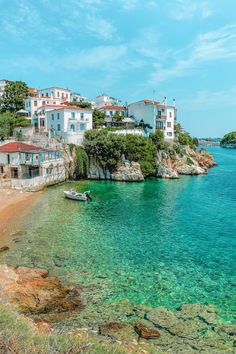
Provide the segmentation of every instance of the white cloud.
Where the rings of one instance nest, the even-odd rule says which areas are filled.
[[[186,111],[187,110],[188,110],[192,111],[193,109],[202,110],[210,109],[214,109],[217,107],[229,107],[236,106],[236,99],[235,101],[236,93],[236,85],[235,85],[231,87],[230,88],[218,91],[201,91],[197,92],[193,98],[189,97],[187,98],[189,99],[179,101],[180,106],[184,107]]]
[[[122,7],[124,10],[128,10],[128,11],[132,10],[136,8],[138,4],[138,0],[120,0]]]
[[[173,66],[166,67],[158,63],[154,63],[154,71],[151,75],[150,82],[156,84],[163,81],[178,77],[186,76],[193,73],[202,63],[212,62],[218,60],[236,60],[236,24],[235,24],[222,27],[217,30],[205,33],[198,36],[197,40],[192,43],[185,51],[191,51],[182,58],[177,58]],[[178,57],[182,54],[178,53]]]
[[[158,32],[153,28],[152,27],[148,27],[143,29],[138,32],[137,37],[137,38],[132,41],[131,46],[135,51],[141,54],[146,57],[153,58],[157,58],[159,54],[160,55],[161,51],[159,48],[159,40],[160,36]]]
[[[203,19],[205,19],[212,15],[212,10],[208,1],[196,0],[176,0],[174,1],[169,1],[168,5],[169,11],[169,16],[174,19],[179,21],[184,20],[190,20],[194,17],[197,16]]]
[[[97,18],[96,16],[92,16],[88,15],[86,18],[85,25],[86,29],[96,37],[100,39],[107,40],[112,39],[116,31],[116,29],[113,24],[105,19],[101,18]]]

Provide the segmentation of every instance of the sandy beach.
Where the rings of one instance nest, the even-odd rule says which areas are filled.
[[[31,192],[24,192],[16,190],[6,189],[0,189],[0,247],[4,246],[8,246],[11,241],[9,237],[10,233],[16,230],[22,218],[31,210],[32,206],[36,203],[42,193],[40,192],[35,193]]]

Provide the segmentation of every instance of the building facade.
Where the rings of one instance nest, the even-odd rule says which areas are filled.
[[[47,88],[39,90],[38,91],[38,95],[39,97],[56,99],[60,101],[60,103],[69,102],[71,101],[71,91],[68,89],[61,88],[57,87],[49,87],[51,88]]]
[[[103,93],[103,94],[96,97],[96,108],[98,108],[98,109],[105,106],[110,105],[110,106],[117,105],[117,100],[114,98],[107,95]]]
[[[11,142],[0,146],[0,186],[2,187],[6,186],[12,188],[30,190],[38,190],[43,188],[46,186],[58,183],[64,181],[66,177],[65,166],[64,160],[59,151],[44,149],[34,145],[27,144],[20,142]]]
[[[174,129],[176,118],[176,112],[175,101],[172,106],[168,105],[166,99],[161,103],[156,101],[148,100],[142,100],[128,105],[128,115],[134,118],[137,123],[143,122],[145,124],[149,125],[149,129],[153,134],[157,130],[163,131],[165,139],[170,140],[174,140]]]
[[[70,106],[56,108],[46,112],[45,127],[45,131],[48,133],[49,137],[57,137],[67,143],[73,143],[77,145],[81,145],[83,141],[85,131],[92,129],[92,109],[83,109],[78,107]]]

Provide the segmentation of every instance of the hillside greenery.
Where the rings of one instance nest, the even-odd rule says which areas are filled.
[[[9,111],[6,111],[0,114],[0,139],[3,140],[13,136],[14,129],[17,127],[25,127],[29,125],[29,121],[23,117],[20,117],[16,115],[16,114]]]
[[[229,145],[230,146],[235,146],[236,148],[236,131],[232,131],[234,132],[231,132],[225,135],[224,136],[220,143],[221,146],[225,146]]]
[[[26,99],[29,95],[28,91],[28,87],[24,82],[20,81],[16,81],[14,82],[9,82],[6,84],[3,96],[0,101],[1,109],[1,111],[7,111],[16,112],[24,108],[24,99]]]
[[[102,169],[112,172],[116,170],[119,164],[126,160],[137,162],[139,163],[143,174],[145,177],[154,175],[156,168],[156,161],[157,151],[161,150],[166,152],[170,156],[174,156],[176,153],[181,155],[185,154],[182,145],[188,145],[193,148],[194,148],[197,143],[197,139],[193,138],[188,133],[179,133],[178,140],[175,144],[171,144],[165,141],[163,132],[157,131],[149,137],[145,137],[131,134],[123,135],[118,135],[113,133],[107,129],[102,129],[100,130],[90,130],[85,133],[84,148],[90,161],[94,160]]]
[[[89,161],[88,156],[84,148],[83,147],[72,144],[69,144],[70,152],[72,153],[74,149],[74,151],[76,155],[76,164],[75,173],[73,177],[76,179],[80,179],[87,178],[89,165]]]

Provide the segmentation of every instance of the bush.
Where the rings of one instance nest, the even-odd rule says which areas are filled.
[[[236,146],[236,131],[232,131],[234,132],[231,132],[225,135],[224,136],[220,143],[222,146],[225,145],[229,145]]]
[[[153,174],[155,173],[156,165],[156,156],[157,150],[152,141],[150,138],[148,138],[140,136],[129,134],[125,136],[125,156],[128,160],[138,162],[140,163],[141,170],[145,177]]]
[[[125,149],[124,137],[114,134],[109,133],[106,129],[102,130],[90,130],[85,133],[85,137],[84,146],[89,158],[93,158],[104,170],[108,169],[111,173],[116,169],[118,165],[122,160],[122,156],[124,155]]]

